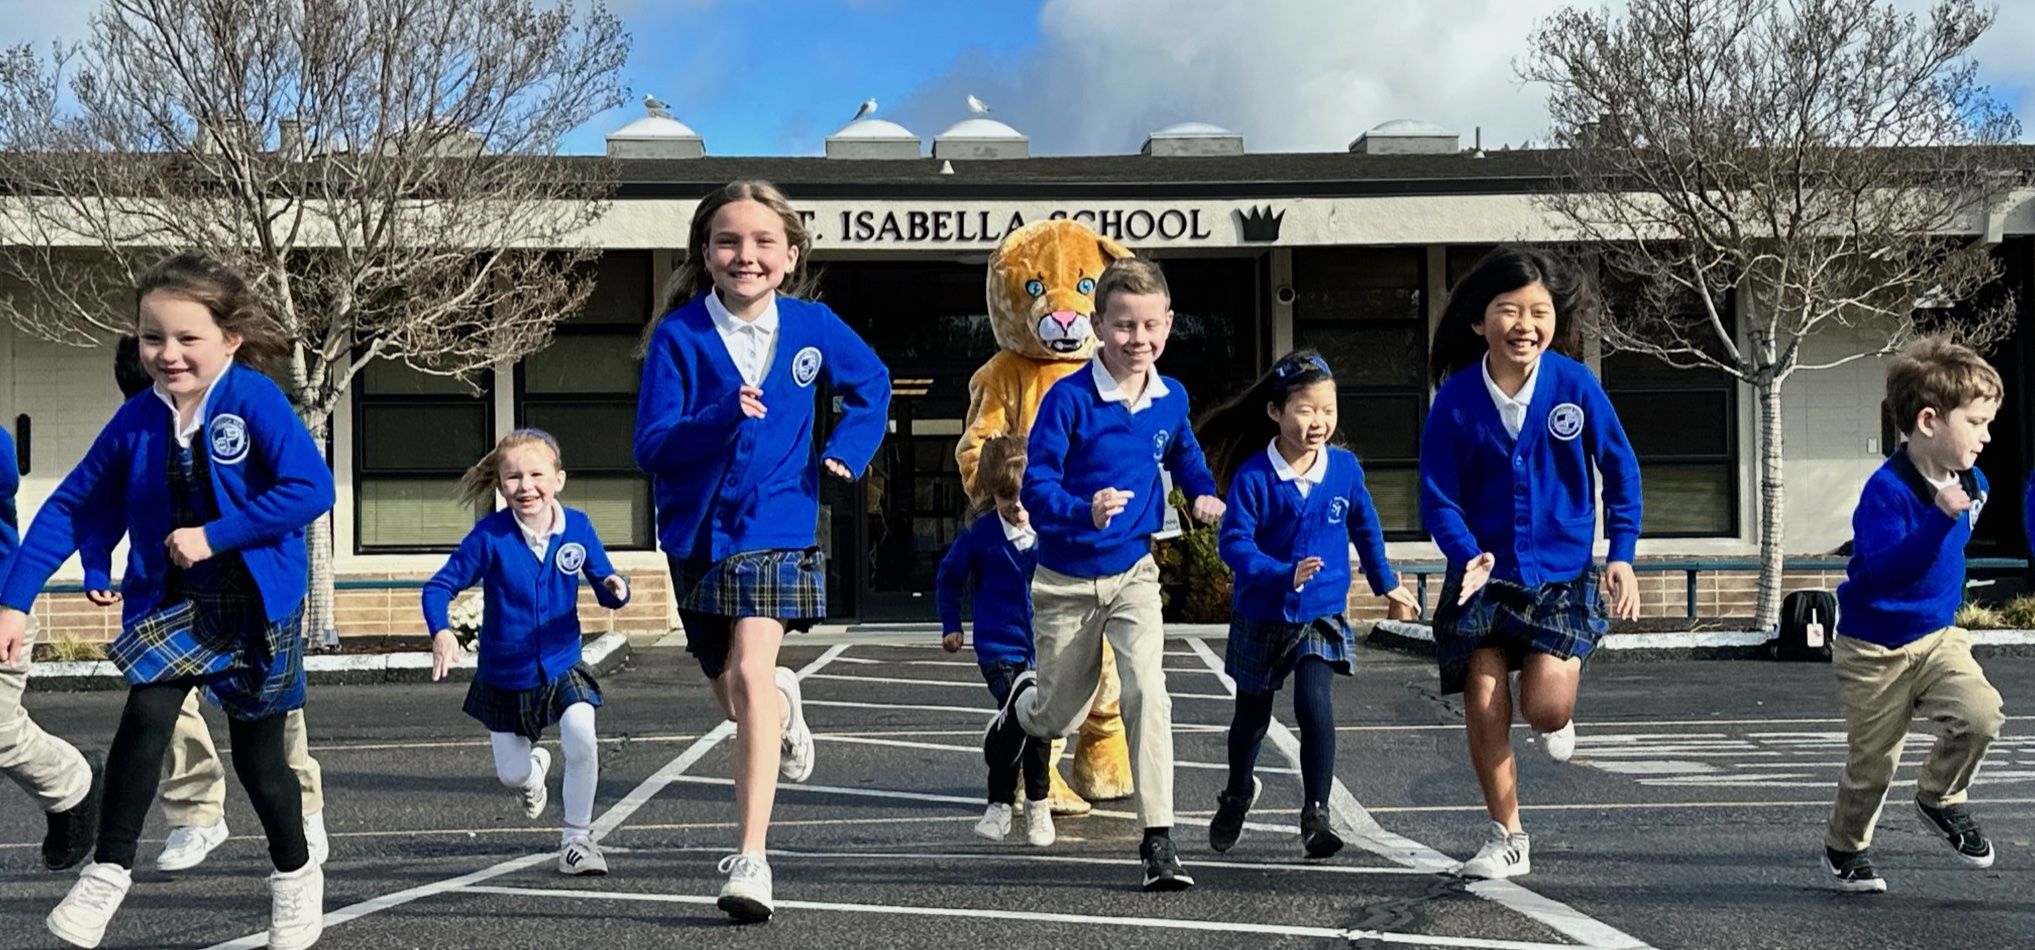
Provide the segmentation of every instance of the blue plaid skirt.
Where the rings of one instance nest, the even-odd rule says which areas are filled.
[[[545,729],[558,722],[567,708],[576,703],[586,703],[594,707],[602,706],[602,695],[592,670],[582,662],[540,686],[520,690],[498,687],[476,676],[471,683],[463,707],[465,713],[478,721],[491,732],[513,733],[535,742],[541,738]]]
[[[679,610],[731,618],[754,617],[791,621],[819,619],[825,617],[825,556],[818,548],[776,549],[739,552],[714,563],[697,558],[670,558],[674,591]]]
[[[303,707],[306,698],[301,603],[284,619],[270,623],[258,590],[235,554],[226,554],[234,563],[219,565],[228,582],[219,590],[186,590],[165,600],[160,608],[125,625],[109,647],[108,656],[132,684],[139,685],[193,679],[200,681],[206,697],[235,719],[250,721],[282,714]]]
[[[1434,615],[1433,627],[1442,694],[1460,694],[1465,686],[1470,655],[1480,648],[1502,649],[1511,670],[1519,670],[1527,653],[1542,653],[1559,659],[1587,658],[1608,628],[1608,617],[1594,568],[1571,580],[1528,588],[1518,583],[1493,579],[1461,605],[1456,603],[1461,587],[1461,570],[1452,568],[1447,574]]]
[[[1355,647],[1353,631],[1341,614],[1326,616],[1304,623],[1253,620],[1233,613],[1225,653],[1225,672],[1235,681],[1238,693],[1262,694],[1280,690],[1286,678],[1305,657],[1317,657],[1327,662],[1340,674],[1351,675]]]

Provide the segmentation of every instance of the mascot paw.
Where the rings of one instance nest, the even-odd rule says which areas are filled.
[[[1058,769],[1051,770],[1051,783],[1048,798],[1048,804],[1051,814],[1057,817],[1088,815],[1091,811],[1093,806],[1073,791],[1063,779]]]
[[[1134,790],[1129,750],[1124,736],[1120,731],[1111,735],[1093,737],[1085,736],[1076,751],[1072,771],[1072,787],[1091,802],[1126,798],[1132,795]]]

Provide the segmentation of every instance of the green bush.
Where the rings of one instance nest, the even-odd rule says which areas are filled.
[[[1190,516],[1182,491],[1175,489],[1168,494],[1168,503],[1181,512],[1183,536],[1156,543],[1154,553],[1166,602],[1167,620],[1184,623],[1225,623],[1229,620],[1232,580],[1228,567],[1219,559],[1219,525],[1199,523]]]

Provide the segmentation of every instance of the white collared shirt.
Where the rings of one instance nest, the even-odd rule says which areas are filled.
[[[745,320],[731,313],[718,298],[717,293],[710,290],[706,295],[706,307],[731,358],[747,386],[759,387],[772,361],[779,323],[779,313],[774,293],[762,313],[752,320]]]
[[[544,563],[552,539],[565,533],[566,527],[566,518],[560,504],[554,499],[550,507],[551,524],[548,530],[540,531],[533,529],[518,516],[515,520],[525,542],[540,564]]]
[[[229,355],[219,374],[200,395],[199,401],[188,423],[183,423],[177,406],[172,396],[160,381],[154,383],[152,390],[171,410],[173,422],[173,433],[181,449],[190,449],[192,437],[204,426],[210,396],[218,384],[232,370],[233,360]]]
[[[1516,394],[1509,396],[1496,384],[1489,370],[1489,353],[1479,362],[1484,383],[1510,436],[1516,439],[1523,428],[1529,406],[1537,384],[1538,361],[1529,369],[1525,380]]]
[[[1091,360],[1091,369],[1099,394],[1104,401],[1126,403],[1128,411],[1134,414],[1152,406],[1156,400],[1168,394],[1170,390],[1164,383],[1162,377],[1155,371],[1148,369],[1146,386],[1134,404],[1112,375],[1098,352]]]
[[[1316,451],[1316,459],[1304,473],[1293,469],[1280,452],[1276,438],[1268,442],[1267,453],[1275,473],[1281,481],[1294,482],[1303,499],[1308,496],[1312,487],[1319,485],[1325,479],[1329,466],[1329,453],[1326,447]]]
[[[1028,523],[1022,527],[1014,525],[999,514],[999,521],[1006,539],[1014,545],[1017,550],[1024,551],[1031,549],[1036,542],[1037,535],[1035,529]]]

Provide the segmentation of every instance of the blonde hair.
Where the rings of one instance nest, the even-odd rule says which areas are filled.
[[[522,448],[540,445],[550,450],[555,468],[562,468],[562,454],[556,440],[546,432],[536,429],[518,429],[505,436],[478,462],[463,474],[457,489],[457,498],[468,507],[478,507],[498,490],[500,482],[499,466],[509,452]]]
[[[1128,257],[1117,259],[1108,264],[1097,282],[1094,298],[1100,312],[1106,314],[1111,296],[1118,292],[1139,295],[1158,295],[1166,299],[1170,306],[1170,290],[1163,272],[1157,263],[1145,258]]]
[[[1912,433],[1921,410],[1929,408],[1943,415],[1979,399],[2001,400],[2004,392],[2003,382],[1996,369],[1975,351],[1942,336],[1930,336],[1915,340],[1901,349],[1889,367],[1887,375],[1887,405],[1895,417],[1898,429],[1903,435]]]
[[[1004,434],[989,436],[981,445],[976,472],[976,488],[981,500],[976,503],[974,514],[979,516],[993,509],[998,497],[1015,497],[1020,494],[1024,471],[1027,464],[1026,446],[1023,439]]]

